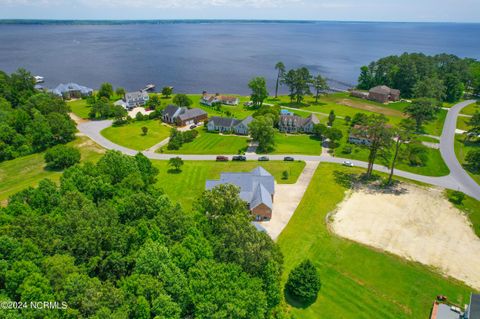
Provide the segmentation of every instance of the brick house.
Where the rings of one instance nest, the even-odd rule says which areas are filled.
[[[226,96],[218,94],[218,93],[214,95],[213,94],[209,94],[205,91],[204,91],[200,100],[200,104],[201,103],[205,105],[211,106],[215,103],[219,103],[234,106],[239,104],[239,98],[235,96]]]
[[[389,88],[388,86],[383,85],[381,86],[377,86],[373,88],[370,89],[368,95],[368,99],[374,101],[381,103],[385,103],[399,101],[400,99],[400,91],[398,90]]]
[[[186,126],[199,123],[204,121],[208,119],[208,115],[203,109],[195,108],[189,109],[185,107],[180,107],[173,105],[169,105],[162,111],[162,118],[163,122],[177,125],[178,126]]]
[[[219,185],[226,184],[231,184],[240,188],[240,198],[245,201],[249,210],[256,221],[267,221],[271,219],[275,190],[275,184],[273,176],[267,171],[261,167],[257,167],[253,171],[245,173],[222,173],[219,180],[206,180],[206,189],[210,190]]]

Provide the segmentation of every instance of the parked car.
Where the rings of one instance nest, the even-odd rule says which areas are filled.
[[[284,161],[294,161],[294,158],[292,157],[287,156],[289,157],[284,157]]]
[[[245,102],[244,105],[245,106],[253,106],[253,102],[251,101],[247,101],[249,102]]]
[[[262,156],[258,158],[258,161],[269,161],[269,157],[266,156]]]
[[[222,162],[229,161],[229,158],[225,156],[217,156],[216,159],[216,161]]]
[[[344,160],[343,165],[348,167],[352,167],[355,165],[350,161],[345,161]]]
[[[195,125],[192,125],[188,128],[193,129],[194,129],[198,126],[194,124]]]
[[[245,161],[248,159],[244,156],[238,155],[237,156],[233,156],[232,159],[232,161]]]

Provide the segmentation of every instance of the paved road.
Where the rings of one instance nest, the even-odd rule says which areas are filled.
[[[457,104],[448,111],[440,141],[440,150],[442,157],[450,170],[450,176],[452,176],[458,184],[456,189],[461,190],[467,194],[480,200],[480,186],[471,178],[458,161],[454,149],[454,144],[457,121],[457,119],[461,110],[468,105],[475,102],[474,100],[469,100]]]
[[[436,177],[432,177],[415,174],[399,170],[395,170],[395,175],[420,182],[454,190],[459,190],[479,200],[480,200],[480,187],[463,169],[456,158],[454,151],[453,144],[458,113],[466,106],[475,101],[465,101],[454,106],[448,113],[442,134],[440,144],[440,152],[451,172],[448,176]],[[100,131],[112,125],[112,120],[105,120],[103,121],[91,121],[77,124],[79,131],[84,134],[103,147],[107,149],[117,150],[129,155],[135,155],[137,151],[123,147],[112,142],[101,135]],[[367,163],[362,161],[333,157],[325,154],[317,156],[297,155],[283,154],[285,155],[269,155],[270,160],[282,160],[286,156],[293,156],[296,160],[311,161],[315,161],[341,164],[346,160],[351,161],[355,166],[367,168]],[[174,156],[178,156],[185,160],[215,160],[217,155],[183,155],[161,154],[150,151],[141,152],[150,159],[163,160],[167,160]],[[382,172],[389,173],[388,168],[380,165],[375,165],[374,170]],[[258,155],[250,154],[246,154],[247,160],[258,160]],[[231,154],[217,154],[225,156],[234,156]]]

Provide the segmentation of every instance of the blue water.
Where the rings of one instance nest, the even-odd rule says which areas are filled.
[[[422,52],[427,54],[450,53],[463,57],[480,58],[480,24],[362,23],[344,22],[288,23],[245,23],[224,22],[220,23],[179,23],[107,25],[0,25],[0,70],[11,72],[22,67],[46,78],[45,86],[52,87],[61,82],[74,82],[96,88],[104,81],[133,90],[140,89],[147,83],[153,82],[159,87],[172,84],[177,92],[197,92],[248,93],[247,81],[254,76],[266,76],[272,93],[276,74],[274,66],[277,61],[282,61],[289,67],[307,66],[313,73],[319,72],[331,79],[331,86],[340,87],[356,83],[360,66],[387,55],[409,52]]]

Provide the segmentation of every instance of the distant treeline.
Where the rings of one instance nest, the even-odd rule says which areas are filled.
[[[264,23],[268,24],[273,23],[294,23],[296,24],[301,23],[308,24],[317,23],[321,21],[299,20],[250,20],[236,19],[232,20],[224,19],[183,19],[161,20],[52,20],[30,19],[0,19],[0,24],[18,25],[124,25],[147,24],[206,24],[204,23],[213,24],[219,24],[226,23],[230,24],[235,23],[241,24],[256,23]]]
[[[401,96],[405,98],[414,98],[425,97],[432,98],[443,101],[453,102],[457,101],[463,96],[465,92],[469,93],[480,94],[480,62],[474,59],[466,58],[460,58],[454,55],[444,54],[430,56],[420,53],[405,53],[399,56],[389,56],[370,63],[368,66],[362,66],[357,88],[367,90],[378,85],[386,85],[401,91]]]

